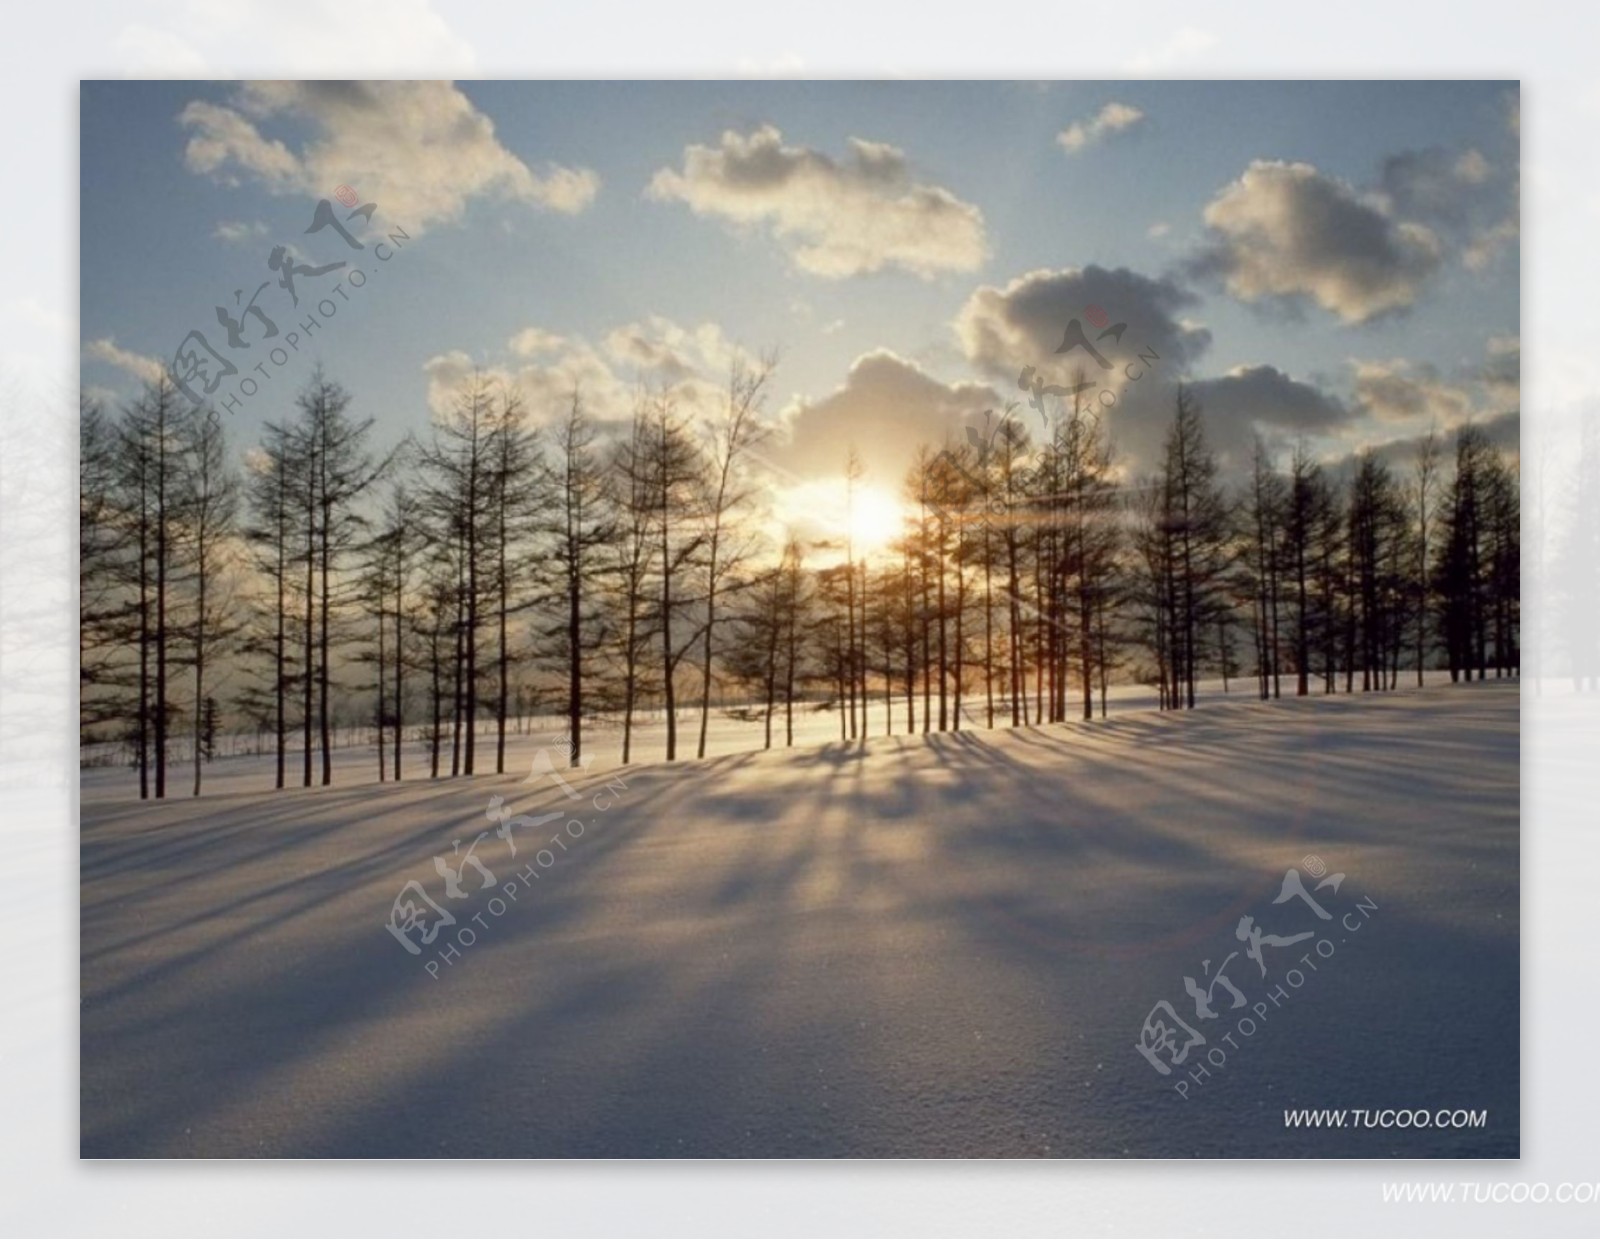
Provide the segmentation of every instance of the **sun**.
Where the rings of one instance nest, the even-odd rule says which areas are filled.
[[[854,550],[859,555],[883,550],[902,534],[906,511],[895,498],[878,488],[870,485],[856,490],[849,508],[848,527]]]
[[[845,554],[847,540],[851,553],[858,560],[883,554],[903,533],[909,511],[892,492],[872,483],[858,483],[852,491],[844,477],[811,478],[779,490],[774,499],[774,540],[779,544],[796,530],[815,547],[824,552],[824,560]]]

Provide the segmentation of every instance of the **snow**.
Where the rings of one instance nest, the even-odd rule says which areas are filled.
[[[535,738],[524,737],[515,775],[262,793],[229,776],[208,796],[153,805],[97,793],[86,771],[82,826],[81,1145],[85,1156],[1516,1156],[1519,1147],[1518,692],[1514,681],[1262,704],[1238,693],[1191,713],[1122,712],[1103,722],[823,744],[574,776],[575,801],[546,779],[522,784]],[[1254,1007],[1277,984],[1285,996],[1245,1038],[1232,1011],[1200,1023],[1182,983],[1243,946],[1232,931],[1244,913],[1270,932],[1316,929],[1334,948],[1314,971],[1267,947],[1268,982],[1241,953],[1227,971]],[[1134,1049],[1147,1014],[1165,998],[1226,1058],[1182,1098],[1173,1086],[1205,1050],[1164,1078]],[[1486,1109],[1482,1129],[1286,1130],[1286,1107]],[[395,896],[412,879],[458,920],[415,957],[386,928]],[[490,830],[477,849],[498,885],[451,902],[432,860]],[[1314,854],[1345,879],[1314,893],[1334,919],[1319,923],[1299,901],[1273,906],[1286,872]],[[583,823],[580,836],[558,821],[515,831],[516,861],[485,815],[494,795],[523,816],[566,810]],[[476,938],[447,963],[439,952],[467,928]],[[520,887],[496,915],[487,901]]]
[[[223,736],[218,757],[204,767],[202,795],[272,790],[275,774],[270,736]],[[711,711],[708,729],[707,757],[716,757],[762,749],[764,737],[760,704],[729,705]],[[378,756],[368,727],[350,744],[351,729],[334,729],[331,783],[340,786],[378,782]],[[506,772],[527,772],[540,747],[550,746],[568,730],[565,717],[548,714],[525,718],[521,731],[508,721]],[[610,771],[621,767],[622,730],[619,716],[586,717],[583,738],[586,771]],[[137,772],[122,764],[85,766],[79,774],[83,802],[137,800]],[[794,706],[795,747],[811,747],[841,740],[839,710],[807,701]],[[635,716],[631,754],[634,765],[665,760],[665,712],[641,709]],[[1148,685],[1120,684],[1109,687],[1108,715],[1156,710],[1156,690]],[[169,798],[190,795],[193,769],[185,737],[172,742],[173,759],[169,771]],[[1226,694],[1220,680],[1199,682],[1199,702],[1252,700],[1255,695],[1255,680],[1233,678]],[[402,747],[404,780],[428,781],[428,751],[421,741],[409,738]],[[679,709],[678,759],[695,757],[699,726],[698,707]],[[962,729],[984,729],[987,714],[980,683],[976,694],[969,690],[963,701]],[[491,773],[495,767],[493,724],[482,720],[479,724],[477,774]],[[301,779],[300,734],[291,728],[286,766],[286,783],[296,787]],[[867,704],[866,737],[886,734],[883,700],[876,692]],[[892,728],[896,734],[907,731],[904,695],[894,697]],[[784,748],[783,712],[781,703],[774,718],[773,747]],[[1008,705],[999,697],[996,707],[996,727],[1009,724]],[[915,704],[917,728],[923,727],[923,700],[919,689]],[[313,739],[313,778],[320,781],[320,754]],[[442,747],[441,770],[449,772],[450,748],[448,738]],[[1429,672],[1429,684],[1449,683],[1445,672]],[[1068,715],[1081,713],[1081,703],[1069,693]],[[110,746],[95,746],[85,751],[104,757]],[[1292,695],[1293,681],[1285,680],[1284,687]],[[932,716],[936,723],[938,706],[934,698]],[[245,752],[260,745],[269,752]],[[1035,699],[1029,696],[1031,720]]]

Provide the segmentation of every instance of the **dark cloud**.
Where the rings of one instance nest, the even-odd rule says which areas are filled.
[[[1501,409],[1520,408],[1520,337],[1493,337],[1487,344],[1487,358],[1480,377],[1492,401]]]
[[[1311,433],[1327,431],[1349,421],[1353,415],[1343,402],[1312,384],[1297,380],[1269,365],[1239,366],[1222,377],[1195,382],[1192,387],[1211,411],[1213,419],[1224,416],[1231,420],[1296,432]]]
[[[1521,425],[1520,427],[1520,410],[1512,410],[1480,420],[1476,423],[1484,432],[1491,445],[1505,452],[1520,456]]]
[[[1519,174],[1517,167],[1498,168],[1475,149],[1454,153],[1433,148],[1396,154],[1384,162],[1379,192],[1395,215],[1429,224],[1461,251],[1462,261],[1472,271],[1484,270],[1502,250],[1514,245],[1520,235]]]
[[[1199,297],[1170,278],[1154,278],[1126,268],[1109,269],[1093,265],[1081,269],[1037,270],[1020,276],[1003,287],[983,286],[971,294],[953,324],[967,359],[978,369],[995,377],[1007,400],[1026,400],[1017,383],[1024,367],[1034,367],[1047,384],[1069,385],[1079,372],[1096,385],[1090,397],[1104,412],[1105,428],[1128,470],[1148,470],[1158,457],[1166,422],[1170,419],[1175,381],[1187,376],[1212,343],[1210,330],[1181,316],[1183,311],[1198,304]],[[1103,368],[1082,350],[1057,355],[1069,324],[1075,318],[1110,366]],[[1088,315],[1091,306],[1104,311],[1110,325],[1127,324],[1120,337],[1101,340]],[[1031,430],[1036,415],[1025,411]]]
[[[1491,183],[1493,170],[1486,159],[1474,149],[1455,155],[1434,147],[1426,150],[1401,152],[1385,159],[1380,174],[1380,187],[1396,217],[1454,226],[1465,225],[1478,203],[1486,197],[1485,187]]]
[[[1426,436],[1425,432],[1370,445],[1360,450],[1387,464],[1398,476],[1407,476],[1415,467],[1419,449]],[[1483,431],[1490,445],[1515,460],[1520,458],[1520,412],[1510,411],[1488,417],[1473,419],[1471,423]],[[1453,468],[1456,434],[1456,429],[1437,431],[1441,466],[1447,472]],[[1349,476],[1360,452],[1352,452],[1328,465],[1329,472],[1337,477]]]
[[[784,413],[790,439],[786,449],[763,452],[785,472],[803,477],[835,476],[842,472],[849,447],[856,446],[873,482],[897,490],[918,444],[941,445],[947,437],[959,438],[968,419],[982,422],[982,411],[1000,406],[1000,398],[989,385],[974,383],[945,384],[924,372],[913,363],[889,351],[880,349],[857,358],[840,388],[819,401],[798,403]]]
[[[1313,384],[1295,379],[1270,365],[1239,366],[1224,376],[1195,382],[1190,387],[1201,403],[1210,440],[1224,470],[1241,470],[1247,466],[1258,431],[1273,443],[1289,443],[1299,436],[1330,433],[1357,416],[1338,398]]]
[[[968,361],[1012,385],[1023,367],[1063,369],[1081,361],[1096,365],[1081,352],[1068,359],[1054,355],[1072,318],[1079,319],[1094,334],[1084,317],[1089,306],[1101,307],[1112,321],[1128,324],[1120,341],[1103,345],[1109,361],[1126,360],[1145,349],[1154,349],[1169,368],[1184,373],[1210,346],[1211,334],[1205,327],[1180,321],[1179,312],[1198,303],[1198,297],[1171,280],[1152,278],[1126,268],[1108,269],[1093,265],[1081,269],[1037,270],[1014,279],[1003,288],[983,285],[968,298],[954,324]],[[1120,367],[1114,366],[1107,377],[1115,387],[1121,384]]]
[[[1431,363],[1406,359],[1372,360],[1352,359],[1355,406],[1380,423],[1434,425],[1446,432],[1471,419],[1501,414],[1520,406],[1520,342],[1517,336],[1491,337],[1485,344],[1484,362],[1445,373]]]
[[[1472,394],[1467,386],[1446,380],[1432,364],[1397,359],[1380,361],[1355,360],[1355,399],[1366,412],[1381,422],[1431,421],[1446,426],[1453,426],[1469,416],[1474,406]]]
[[[1442,260],[1443,246],[1435,232],[1422,222],[1397,218],[1382,197],[1367,195],[1303,162],[1253,161],[1240,178],[1222,190],[1205,209],[1204,218],[1211,241],[1187,268],[1195,277],[1219,279],[1231,294],[1245,302],[1271,301],[1313,303],[1352,324],[1411,307]]]

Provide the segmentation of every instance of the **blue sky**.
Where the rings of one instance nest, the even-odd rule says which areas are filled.
[[[521,383],[543,417],[575,379],[601,416],[620,417],[637,382],[684,383],[687,403],[707,398],[731,349],[781,348],[769,413],[783,424],[781,487],[836,474],[850,440],[859,440],[877,485],[893,489],[919,438],[936,443],[987,405],[1020,398],[1013,377],[1022,364],[1048,365],[1067,319],[1094,300],[1129,325],[1123,344],[1163,350],[1160,381],[1117,392],[1106,421],[1131,472],[1149,466],[1176,378],[1198,382],[1217,444],[1234,464],[1255,431],[1283,452],[1301,436],[1329,459],[1474,417],[1514,446],[1519,323],[1517,87],[1515,83],[957,83],[951,82],[393,83],[370,87],[85,82],[81,99],[81,326],[84,386],[118,401],[194,327],[222,346],[214,308],[270,279],[267,252],[283,243],[316,264],[353,256],[331,232],[303,237],[316,202],[344,182],[378,205],[369,242],[398,227],[412,236],[319,333],[253,395],[227,408],[234,445],[248,446],[265,420],[283,417],[316,355],[390,438],[420,428],[473,364]],[[259,299],[285,332],[295,315],[275,281]]]

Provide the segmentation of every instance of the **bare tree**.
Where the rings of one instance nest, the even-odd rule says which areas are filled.
[[[844,689],[841,711],[848,710],[848,733],[852,740],[858,736],[858,698],[862,715],[859,730],[865,732],[865,698],[862,680],[862,653],[857,624],[858,599],[854,533],[856,493],[865,471],[858,451],[852,443],[848,449],[845,471],[846,492],[845,537],[845,617],[842,672]]]
[[[1413,577],[1416,679],[1418,688],[1423,686],[1426,657],[1430,644],[1430,630],[1429,626],[1430,536],[1433,519],[1431,501],[1437,478],[1440,448],[1435,427],[1431,426],[1419,444],[1413,466],[1413,481],[1416,515],[1416,557]]]
[[[650,446],[652,435],[647,394],[640,392],[628,434],[613,450],[614,474],[618,480],[619,532],[608,568],[614,600],[613,612],[620,612],[615,639],[616,658],[620,664],[619,704],[623,719],[622,764],[630,763],[635,712],[650,684],[646,656],[656,637],[651,570],[654,555],[657,496]]]
[[[389,727],[393,725],[392,766],[396,782],[403,777],[402,745],[405,723],[405,674],[408,664],[407,621],[415,606],[413,579],[418,559],[417,532],[411,521],[412,499],[405,483],[396,483],[389,491],[366,550],[367,557],[363,573],[363,595],[374,625],[368,651],[362,658],[375,664],[375,720],[380,782],[386,778],[389,760]]]
[[[231,594],[226,577],[233,564],[233,542],[239,494],[238,480],[226,458],[224,434],[215,408],[206,407],[194,414],[184,456],[183,503],[195,597],[191,629],[193,679],[193,795],[198,796],[202,787],[203,719],[207,668],[238,632],[231,614]]]
[[[1312,653],[1319,641],[1319,633],[1333,618],[1321,615],[1315,596],[1315,572],[1321,533],[1324,528],[1323,515],[1333,502],[1321,469],[1302,444],[1297,446],[1291,464],[1283,526],[1283,544],[1285,567],[1292,590],[1292,642],[1296,674],[1296,696],[1306,696],[1309,692]]]
[[[554,501],[546,532],[554,578],[551,600],[555,608],[543,637],[565,683],[565,710],[570,746],[569,763],[574,767],[581,765],[586,682],[591,662],[611,639],[608,621],[597,600],[600,579],[607,569],[605,553],[620,533],[612,500],[596,451],[597,430],[586,414],[579,392],[573,390],[565,419],[556,429],[555,455],[549,483]]]
[[[1249,496],[1244,508],[1249,524],[1252,543],[1250,574],[1254,598],[1259,690],[1262,700],[1281,697],[1281,664],[1279,642],[1279,576],[1282,552],[1280,542],[1287,499],[1282,478],[1274,471],[1265,442],[1259,434],[1255,438]]]
[[[175,590],[180,570],[180,492],[184,423],[190,416],[170,378],[163,372],[124,413],[119,431],[120,503],[133,525],[134,558],[129,573],[137,619],[138,685],[134,733],[138,750],[141,799],[153,795],[158,799],[166,796],[168,730],[173,715],[168,666],[173,662]]]
[[[742,458],[761,430],[757,422],[765,392],[776,365],[776,353],[769,353],[754,361],[737,356],[730,364],[726,398],[719,422],[710,428],[705,523],[705,592],[701,662],[701,707],[697,757],[704,758],[706,750],[719,597],[726,576],[737,571],[750,552],[749,538],[737,519],[750,497],[750,488],[741,471]]]
[[[250,469],[246,491],[249,517],[245,531],[246,539],[256,548],[255,569],[266,581],[272,597],[272,610],[267,632],[261,642],[270,659],[271,714],[275,759],[275,789],[285,787],[288,719],[287,699],[293,682],[289,645],[289,629],[294,553],[292,542],[297,518],[295,469],[296,459],[294,434],[284,426],[268,422],[263,443],[248,459]]]
[[[490,380],[480,373],[473,375],[459,391],[449,409],[435,417],[432,440],[420,449],[420,462],[426,482],[426,511],[437,538],[454,544],[456,576],[452,724],[452,774],[475,774],[481,667],[480,644],[484,608],[496,583],[492,560],[495,542],[495,444],[497,424],[494,387]]]
[[[318,729],[321,757],[321,784],[331,784],[331,676],[334,609],[339,602],[334,592],[340,580],[344,558],[363,540],[366,523],[358,504],[371,486],[384,475],[389,459],[375,461],[366,450],[374,419],[353,420],[348,413],[352,398],[342,386],[328,379],[319,367],[297,400],[305,439],[311,443],[312,468],[308,472],[314,508],[315,550],[318,579],[317,671],[318,675]]]
[[[83,397],[80,401],[79,448],[80,662],[80,742],[97,740],[99,725],[114,722],[129,710],[127,670],[123,665],[127,649],[137,638],[137,628],[129,628],[138,604],[130,607],[125,568],[137,532],[123,504],[118,451],[118,430],[98,401]]]
[[[1173,545],[1169,565],[1175,584],[1171,599],[1172,637],[1170,647],[1173,671],[1173,704],[1194,708],[1201,635],[1206,630],[1218,604],[1217,590],[1226,564],[1227,513],[1216,480],[1217,464],[1205,440],[1201,409],[1193,393],[1180,384],[1176,396],[1173,422],[1167,437],[1163,481],[1167,506],[1165,517],[1171,528]]]
[[[539,512],[544,499],[537,436],[526,424],[526,412],[521,393],[513,388],[499,391],[489,454],[492,472],[490,537],[493,543],[493,570],[496,631],[496,773],[504,773],[511,666],[515,658],[510,637],[510,616],[524,606],[519,596],[524,575],[516,549]]]
[[[661,652],[661,682],[666,720],[666,760],[677,760],[677,714],[676,681],[678,667],[699,634],[692,630],[685,639],[677,622],[695,600],[678,588],[706,544],[705,530],[696,522],[696,504],[705,482],[704,459],[691,438],[670,391],[655,392],[649,406],[645,464],[649,482],[658,560],[656,573],[658,589],[656,620]]]

